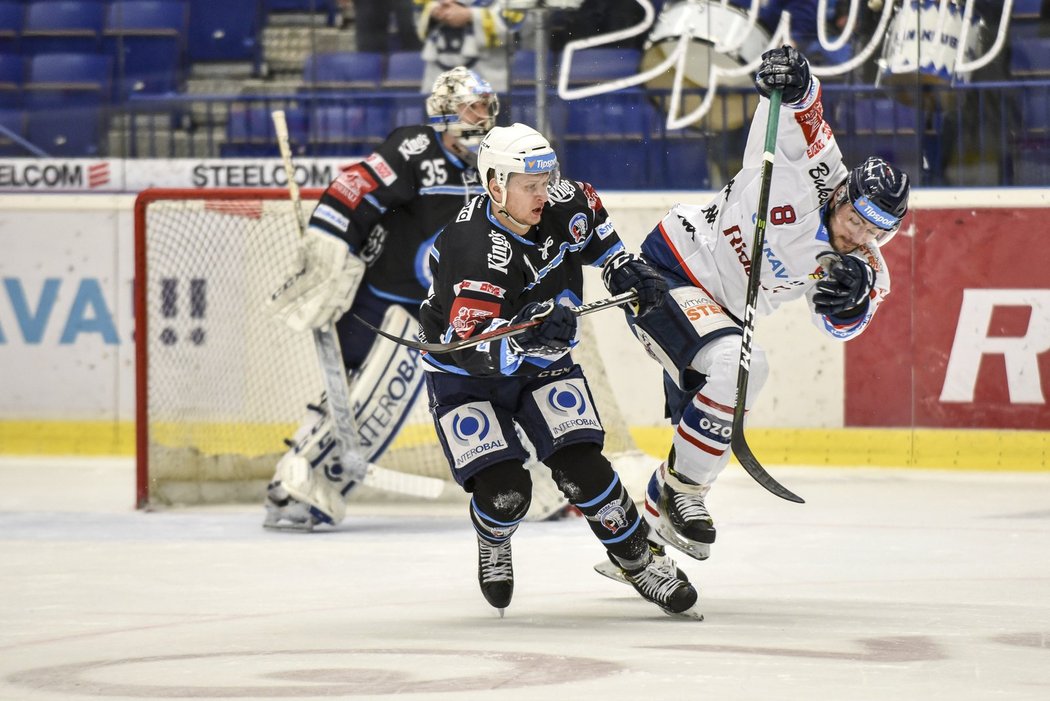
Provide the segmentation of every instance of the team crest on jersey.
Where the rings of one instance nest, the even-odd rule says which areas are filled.
[[[396,174],[385,159],[379,153],[373,153],[364,159],[374,173],[380,178],[384,185],[389,186],[398,178]]]
[[[450,317],[450,322],[455,333],[461,338],[467,338],[471,336],[478,324],[483,323],[488,319],[498,316],[500,309],[499,303],[473,299],[458,297],[454,301]]]
[[[570,220],[568,227],[569,232],[575,243],[579,243],[586,237],[588,226],[587,215],[581,212],[574,215]]]
[[[412,156],[421,154],[430,146],[430,139],[428,135],[423,132],[414,137],[407,138],[398,146],[398,150],[407,162]]]
[[[549,200],[556,203],[564,203],[570,201],[576,193],[576,188],[570,180],[562,179],[555,183],[550,184],[547,189]]]
[[[329,187],[329,191],[334,197],[353,209],[357,207],[365,195],[375,190],[378,186],[376,182],[365,168],[358,164],[350,167],[336,178]]]
[[[487,256],[487,263],[489,268],[506,274],[512,257],[512,250],[509,242],[504,235],[496,231],[490,230],[489,235],[491,243],[491,248]]]

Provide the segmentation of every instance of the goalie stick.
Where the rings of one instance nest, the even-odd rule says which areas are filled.
[[[445,343],[426,343],[396,336],[385,332],[355,315],[357,320],[376,333],[396,343],[427,352],[445,353],[472,347],[487,342],[521,334],[527,329],[541,324],[543,320],[532,320],[499,328],[462,340]],[[615,296],[569,308],[578,317],[610,307],[631,303],[637,300],[637,293],[630,291]]]
[[[341,463],[350,478],[380,489],[431,499],[439,497],[446,483],[439,479],[389,470],[369,462],[362,456],[357,440],[346,372],[343,364],[341,348],[334,324],[329,324],[326,328],[313,330],[313,337],[332,420],[332,433],[338,446]],[[286,176],[289,197],[300,238],[306,234],[299,189],[295,180],[286,119],[282,109],[271,113],[276,136]]]
[[[780,90],[773,90],[769,98],[769,108],[764,148],[756,226],[752,244],[751,266],[748,277],[740,358],[738,370],[736,400],[732,424],[732,451],[748,474],[772,494],[794,503],[804,503],[803,499],[783,486],[763,468],[746,442],[743,428],[759,285],[767,216],[780,107],[782,95]]]

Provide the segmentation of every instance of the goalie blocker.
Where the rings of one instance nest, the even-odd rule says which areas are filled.
[[[309,529],[318,523],[337,524],[345,517],[346,498],[358,483],[349,477],[339,459],[326,402],[323,397],[317,405],[310,405],[307,417],[291,440],[291,448],[280,460],[267,491],[265,526]],[[419,351],[377,337],[359,370],[350,377],[350,396],[358,444],[366,461],[370,462],[378,458],[394,438],[409,412],[422,386],[422,374],[418,363]],[[401,306],[394,305],[387,308],[381,327],[383,331],[400,336],[414,334],[418,323]]]

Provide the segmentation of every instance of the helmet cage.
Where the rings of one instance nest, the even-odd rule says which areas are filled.
[[[437,132],[448,132],[470,151],[476,153],[484,136],[495,124],[496,117],[499,112],[499,101],[490,84],[477,73],[461,66],[444,72],[438,76],[434,83],[431,94],[426,101],[428,124]],[[486,113],[482,120],[476,124],[463,121],[461,112],[464,106],[472,105],[479,102],[485,103]]]

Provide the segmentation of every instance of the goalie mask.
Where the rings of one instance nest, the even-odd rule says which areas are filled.
[[[490,84],[474,71],[461,66],[441,73],[435,81],[431,93],[426,102],[428,124],[437,132],[451,134],[472,166],[481,141],[493,126],[499,111],[499,101]]]
[[[877,157],[869,157],[865,162],[855,168],[848,174],[840,201],[848,200],[859,215],[878,229],[874,242],[878,246],[883,246],[896,234],[907,211],[910,188],[910,183],[907,174]]]

